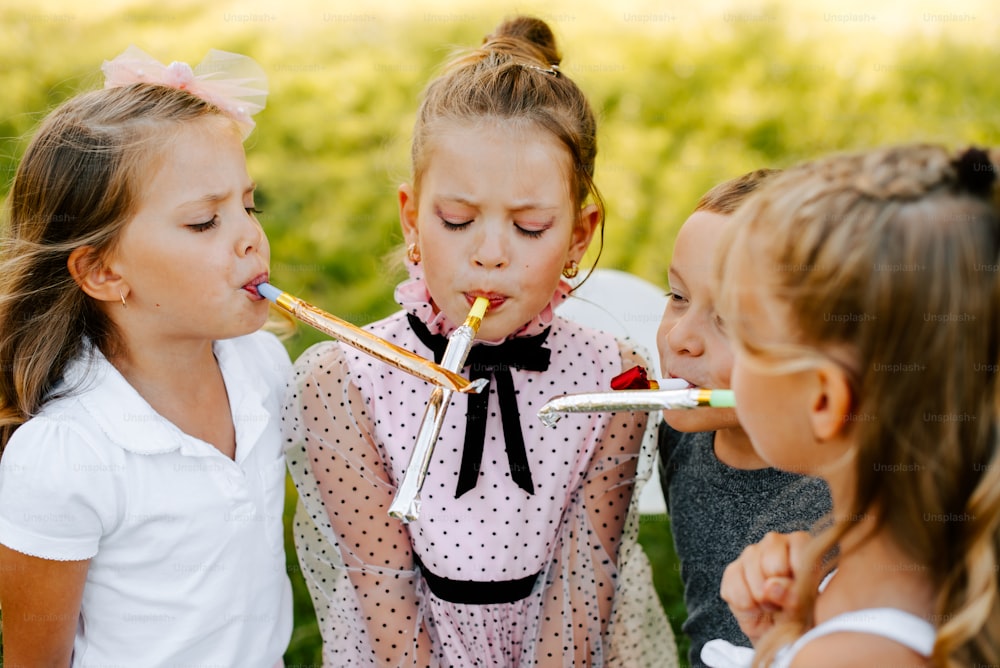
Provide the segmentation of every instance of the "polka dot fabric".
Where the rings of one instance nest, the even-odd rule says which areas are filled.
[[[288,463],[300,497],[294,527],[297,550],[323,634],[326,666],[676,666],[676,646],[652,584],[649,565],[638,543],[638,486],[649,477],[654,450],[653,431],[645,413],[568,415],[553,428],[543,427],[535,413],[554,394],[606,390],[613,376],[640,361],[611,337],[554,316],[547,345],[553,352],[548,372],[512,370],[526,448],[535,492],[529,495],[511,480],[495,389],[490,387],[486,441],[477,486],[456,500],[455,491],[465,432],[466,396],[453,396],[422,490],[420,518],[406,526],[386,515],[409,459],[431,387],[427,383],[335,342],[319,343],[300,357],[284,410]],[[457,604],[434,596],[414,562],[414,551],[431,574],[453,580],[481,582],[514,580],[538,574],[530,595],[513,603]],[[367,329],[423,356],[431,356],[399,312]]]

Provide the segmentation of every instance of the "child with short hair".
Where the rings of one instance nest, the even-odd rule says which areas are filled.
[[[645,413],[574,415],[549,430],[535,416],[548,397],[564,392],[609,389],[612,378],[643,360],[615,337],[569,322],[554,313],[602,221],[603,209],[593,179],[596,148],[596,120],[583,93],[559,67],[560,58],[551,29],[541,20],[521,16],[503,23],[478,49],[456,59],[427,87],[414,129],[412,182],[399,187],[400,214],[411,278],[395,290],[403,310],[367,328],[423,356],[440,358],[450,332],[463,322],[478,296],[490,301],[466,368],[471,375],[491,379],[488,391],[478,396],[456,395],[444,421],[422,491],[420,518],[405,524],[386,515],[411,456],[429,391],[427,384],[326,341],[310,349],[296,362],[296,381],[286,406],[290,467],[304,505],[296,517],[296,545],[319,618],[326,662],[339,666],[672,666],[677,650],[652,584],[648,563],[637,543],[637,482],[651,467],[653,451]]]
[[[195,71],[182,62],[164,66],[133,47],[105,65],[107,88],[73,97],[49,114],[23,155],[9,197],[0,260],[0,599],[3,612],[3,662],[9,665],[280,665],[292,628],[291,589],[285,566],[282,524],[285,470],[277,417],[290,365],[284,346],[272,335],[258,331],[268,318],[268,305],[255,288],[268,277],[269,245],[254,209],[254,183],[248,174],[243,144],[267,91],[263,71],[247,57],[216,51]]]
[[[735,644],[750,645],[719,592],[723,572],[745,546],[759,541],[767,532],[806,529],[830,511],[829,491],[821,480],[770,468],[756,453],[731,408],[701,408],[694,411],[665,411],[659,439],[660,482],[668,510],[684,588],[687,617],[682,628],[691,640],[689,655],[692,666],[701,666],[700,653],[703,643],[721,637]],[[753,192],[775,176],[776,170],[760,169],[716,185],[703,196],[678,233],[669,270],[670,291],[658,335],[662,376],[682,378],[699,387],[729,388],[733,355],[723,323],[716,313],[711,263],[720,239],[736,208]]]
[[[703,658],[711,666],[835,667],[840,666],[982,666],[1000,663],[1000,599],[997,594],[1000,547],[1000,459],[997,368],[1000,337],[1000,223],[995,166],[984,151],[972,149],[957,153],[941,146],[916,144],[827,157],[788,171],[740,209],[719,257],[720,307],[735,345],[732,381],[739,418],[759,455],[775,467],[818,475],[828,482],[833,500],[833,524],[798,549],[785,563],[801,564],[792,577],[794,607],[775,615],[774,624],[755,644],[756,653],[715,640],[704,647]],[[723,583],[727,593],[743,574],[737,563]],[[817,587],[818,573],[830,557],[835,570]]]

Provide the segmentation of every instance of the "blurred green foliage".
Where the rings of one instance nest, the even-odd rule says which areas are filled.
[[[421,88],[455,48],[474,45],[508,13],[531,13],[550,20],[564,49],[563,71],[586,90],[601,121],[597,179],[609,206],[601,266],[628,270],[663,286],[675,232],[703,191],[720,181],[761,166],[782,167],[822,153],[911,140],[996,144],[1000,133],[1000,79],[994,70],[1000,23],[987,0],[954,2],[945,8],[928,0],[907,3],[783,2],[744,4],[706,0],[695,7],[656,1],[530,0],[509,5],[439,0],[409,5],[375,1],[229,2],[179,0],[173,3],[115,0],[85,7],[71,0],[40,0],[31,7],[6,3],[0,10],[0,196],[4,195],[32,131],[47,111],[68,96],[100,85],[99,65],[133,43],[162,60],[199,61],[210,47],[252,55],[269,72],[270,98],[247,145],[251,175],[259,182],[258,208],[272,244],[273,283],[359,325],[395,311],[391,293],[402,272],[386,259],[400,244],[395,188],[408,177],[408,139]],[[676,625],[684,617],[666,522],[644,522],[642,539],[654,563],[659,591]],[[288,563],[295,582],[298,626],[287,659],[293,666],[319,663],[315,623],[291,550]],[[287,344],[293,357],[322,336],[303,326]]]

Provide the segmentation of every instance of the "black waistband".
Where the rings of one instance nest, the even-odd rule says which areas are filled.
[[[478,581],[454,580],[437,576],[424,566],[418,556],[414,553],[414,563],[419,569],[431,592],[438,598],[452,603],[481,605],[516,602],[528,597],[531,593],[538,577],[537,573],[517,580],[499,581]]]

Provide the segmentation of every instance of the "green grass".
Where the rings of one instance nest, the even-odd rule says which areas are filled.
[[[686,618],[686,610],[683,598],[683,584],[680,577],[680,564],[675,551],[669,520],[665,515],[643,515],[640,522],[639,542],[648,557],[653,568],[654,586],[668,618],[678,645],[678,653],[681,660],[681,666],[688,666],[687,657],[690,641],[681,631],[681,626]],[[655,476],[646,484],[658,484]]]
[[[303,668],[322,665],[321,639],[313,605],[296,556],[293,538],[292,523],[297,497],[296,490],[289,476],[286,480],[286,498],[284,518],[286,554],[286,563],[293,590],[294,620],[293,632],[285,657],[285,667],[296,666]]]

